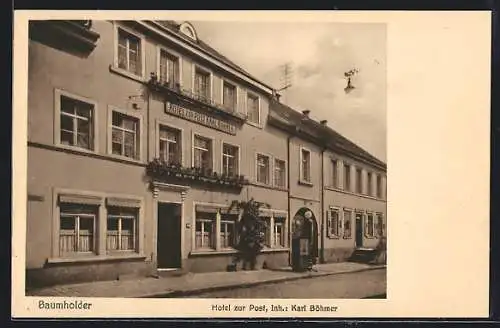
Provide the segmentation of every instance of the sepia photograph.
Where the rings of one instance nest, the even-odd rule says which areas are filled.
[[[33,20],[29,22],[28,99],[28,162],[26,260],[26,294],[34,296],[263,298],[386,298],[386,107],[386,24],[192,21],[158,20]]]
[[[491,12],[432,12],[306,11],[34,11],[16,11],[13,50],[13,127],[12,304],[14,318],[276,318],[483,317],[488,315],[489,262],[490,77]]]

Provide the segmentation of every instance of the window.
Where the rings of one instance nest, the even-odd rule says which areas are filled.
[[[139,119],[114,111],[112,113],[112,135],[111,139],[112,147],[112,154],[123,156],[135,159],[139,159],[140,150],[139,143]]]
[[[222,174],[229,176],[235,176],[239,174],[239,147],[223,143],[222,162],[223,167]]]
[[[274,226],[274,241],[275,247],[284,247],[286,246],[285,241],[285,228],[283,220],[279,220],[275,219]]]
[[[369,213],[368,212],[366,219],[367,217],[366,229],[366,233],[368,237],[373,237],[374,235],[374,225],[373,214]]]
[[[214,235],[216,218],[215,213],[203,213],[197,212],[196,215],[195,245],[196,249],[215,249],[215,244]]]
[[[137,229],[137,221],[138,213],[137,209],[132,208],[114,207],[108,207],[107,225],[106,244],[107,251],[136,251]]]
[[[93,135],[94,125],[93,117],[94,111],[94,105],[85,102],[70,98],[60,94],[60,144],[91,150],[94,148],[94,133]]]
[[[235,111],[236,109],[237,99],[237,95],[236,86],[233,85],[225,81],[223,81],[223,107],[231,111]]]
[[[356,192],[360,194],[362,193],[362,170],[360,169],[356,169]]]
[[[366,190],[367,195],[372,196],[373,193],[372,188],[372,174],[371,172],[367,172],[367,192]]]
[[[304,182],[310,183],[311,181],[311,167],[310,160],[311,162],[310,155],[310,151],[305,149],[301,149],[301,164],[300,162],[301,168],[301,180]]]
[[[261,154],[257,154],[257,181],[258,183],[269,184],[270,180],[270,176],[269,157],[265,155]]]
[[[338,186],[338,161],[334,159],[333,161],[332,159],[332,186],[335,188],[339,187]]]
[[[210,73],[207,72],[197,67],[195,68],[194,85],[194,92],[197,97],[201,100],[203,101],[207,101],[211,99],[210,92],[211,88],[210,83]]]
[[[339,232],[340,224],[339,217],[339,213],[338,209],[330,209],[327,223],[328,225],[328,236],[331,237],[337,237],[341,234]]]
[[[258,97],[251,94],[247,94],[247,119],[248,121],[256,124],[260,124],[260,116],[259,99]]]
[[[275,172],[274,177],[274,183],[276,187],[285,188],[286,186],[286,162],[283,160],[275,159],[275,164],[274,168]]]
[[[118,27],[118,48],[117,50],[118,68],[125,70],[139,76],[142,76],[142,58],[143,54],[141,52],[141,39],[138,37]]]
[[[343,184],[344,190],[349,191],[351,191],[351,169],[350,165],[346,164],[344,164],[344,176],[343,174],[344,179]]]
[[[377,217],[377,233],[380,237],[384,236],[384,225],[383,218],[382,214],[378,214]]]
[[[160,126],[159,133],[159,152],[160,160],[166,163],[171,164],[181,164],[182,154],[181,131],[171,128],[164,126]]]
[[[194,158],[193,156],[194,163],[194,167],[204,169],[212,169],[212,142],[210,139],[195,135],[194,138]]]
[[[271,223],[271,217],[265,216],[266,217],[261,217],[261,219],[264,223],[263,227],[262,227],[264,231],[263,230],[264,236],[264,245],[269,248],[271,248],[273,247],[271,237],[272,230]]]
[[[237,219],[237,215],[235,218],[234,214],[231,219],[231,215],[227,215],[222,217],[220,227],[220,248],[231,248],[235,246],[236,242],[236,234],[235,223]]]
[[[344,218],[344,238],[351,238],[352,230],[352,222],[351,218],[352,212],[350,211],[344,210],[343,214]]]
[[[161,83],[168,83],[169,87],[173,88],[180,83],[180,73],[179,58],[169,53],[163,49],[160,49],[159,68],[159,79]]]
[[[377,190],[376,194],[377,198],[382,198],[382,180],[380,175],[377,175],[376,180],[376,190]]]
[[[61,256],[82,253],[95,253],[95,232],[97,213],[97,206],[66,204],[61,204],[60,209],[59,236],[59,252]]]

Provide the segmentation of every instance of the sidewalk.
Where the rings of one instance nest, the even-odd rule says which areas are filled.
[[[254,286],[267,283],[274,283],[292,280],[355,272],[385,268],[385,265],[374,265],[346,262],[341,263],[319,264],[314,267],[315,271],[299,273],[293,271],[289,268],[270,270],[242,271],[232,272],[190,273],[177,277],[141,278],[133,280],[105,281],[57,286],[39,289],[27,292],[27,296],[54,296],[77,297],[111,297],[134,298],[157,297],[178,297],[218,290]]]

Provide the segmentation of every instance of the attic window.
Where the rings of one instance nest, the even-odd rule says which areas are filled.
[[[184,22],[180,27],[180,32],[182,33],[191,39],[195,41],[197,40],[196,33],[193,26],[189,23],[188,22]]]

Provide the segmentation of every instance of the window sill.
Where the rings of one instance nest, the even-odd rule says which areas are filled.
[[[110,65],[109,68],[110,71],[117,74],[128,78],[141,83],[145,83],[147,82],[143,76],[140,76],[123,69]]]
[[[331,235],[327,237],[330,239],[337,239],[337,240],[341,238],[339,235]]]
[[[362,194],[345,190],[336,187],[330,186],[325,186],[325,189],[342,193],[365,198],[370,199],[381,201],[386,201],[382,198],[379,198],[371,196],[364,194]]]
[[[60,143],[56,143],[55,146],[62,149],[69,150],[74,152],[78,152],[88,154],[98,154],[98,150],[96,149],[93,150],[85,148],[75,146],[67,145]]]
[[[299,180],[298,183],[300,185],[309,186],[307,187],[312,187],[313,185],[313,183],[303,180]]]
[[[348,239],[352,239],[352,237],[350,236],[343,236],[343,239],[347,240]]]
[[[218,255],[233,254],[237,253],[237,250],[233,249],[223,249],[219,250],[199,250],[191,251],[190,254],[192,256]]]
[[[286,252],[290,251],[290,249],[286,247],[278,247],[274,248],[265,248],[261,250],[261,253],[265,253],[282,252]]]
[[[268,184],[257,182],[252,182],[248,184],[256,187],[260,187],[268,189],[283,191],[287,191],[289,190],[285,187],[281,187],[275,186]]]
[[[97,255],[81,256],[58,258],[48,258],[47,261],[48,264],[69,264],[74,263],[95,262],[118,261],[122,260],[141,259],[145,259],[147,255],[143,255],[138,253],[130,253],[128,252],[124,254],[115,254],[115,253],[107,255]]]
[[[144,161],[125,156],[108,153],[107,156],[108,156],[115,159],[123,161],[128,162],[135,164],[140,164],[144,165],[146,164]]]
[[[248,118],[246,121],[247,124],[260,129],[263,129],[263,127],[261,123],[251,122],[253,121],[248,121]]]

